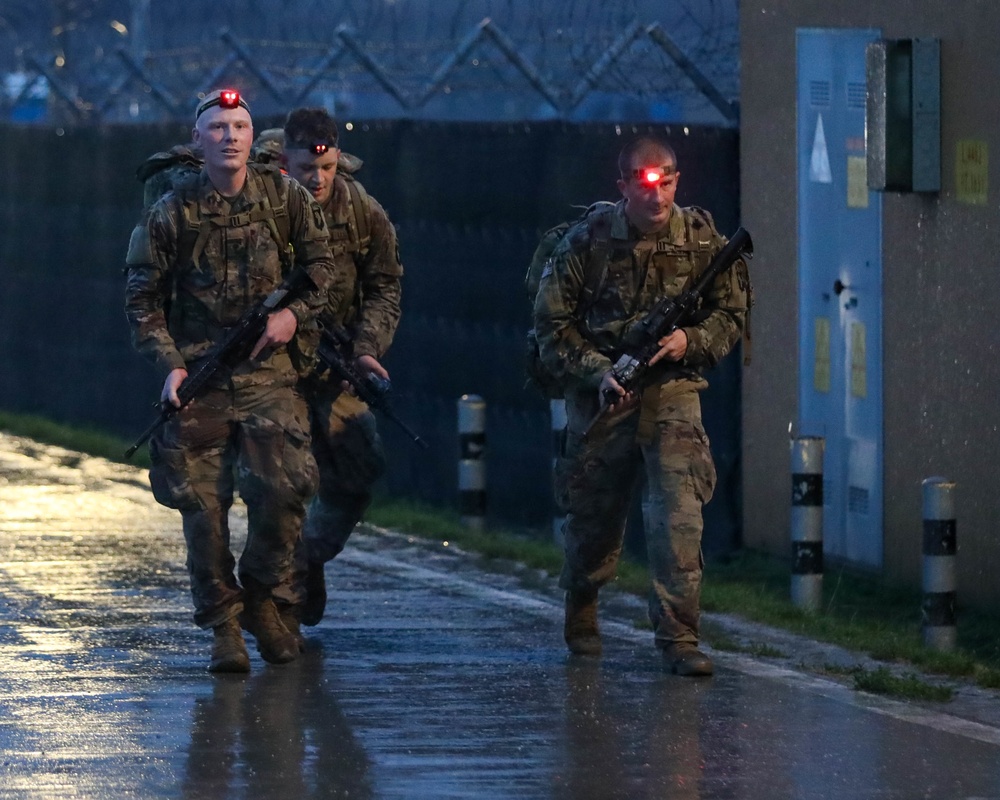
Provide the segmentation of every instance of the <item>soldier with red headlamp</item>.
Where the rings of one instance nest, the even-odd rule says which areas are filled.
[[[298,108],[289,113],[284,126],[281,162],[290,175],[306,187],[323,210],[330,232],[331,246],[339,268],[349,276],[351,290],[340,299],[331,297],[321,315],[321,324],[345,330],[350,338],[350,356],[356,373],[388,379],[389,374],[381,362],[393,340],[400,318],[402,268],[395,229],[385,211],[353,175],[361,161],[340,151],[338,127],[333,117],[323,108]],[[295,579],[287,618],[297,617],[305,625],[317,625],[322,618],[327,601],[324,565],[339,554],[372,498],[372,486],[386,469],[386,458],[374,415],[364,402],[343,388],[339,379],[329,373],[306,377],[302,387],[310,408],[313,451],[320,469],[320,487],[308,510],[302,542],[297,551]]]
[[[599,588],[614,578],[623,540],[626,519],[641,470],[645,472],[643,504],[645,533],[652,583],[648,608],[656,645],[663,650],[668,668],[679,675],[711,675],[713,663],[698,647],[701,574],[702,507],[711,497],[717,477],[701,419],[699,393],[708,385],[701,372],[723,358],[736,343],[745,327],[749,285],[743,262],[714,280],[695,319],[660,339],[643,388],[631,394],[615,381],[612,365],[638,324],[662,297],[676,297],[700,275],[726,243],[706,210],[675,204],[679,176],[675,153],[666,141],[645,135],[624,146],[618,159],[620,202],[596,209],[568,230],[542,271],[534,309],[535,332],[543,365],[563,383],[568,423],[559,479],[568,511],[564,527],[565,557],[560,584],[566,591],[564,637],[571,653],[595,656],[602,651],[597,614]]]
[[[274,168],[248,163],[254,133],[248,105],[234,89],[211,92],[197,105],[192,138],[204,158],[204,166],[178,182],[146,212],[129,241],[126,310],[135,347],[152,361],[164,377],[161,402],[180,408],[150,439],[150,482],[158,502],[181,511],[196,624],[215,633],[209,669],[214,672],[246,672],[251,668],[239,621],[255,636],[259,653],[270,663],[284,663],[298,656],[297,640],[281,621],[274,600],[275,587],[286,585],[307,502],[318,486],[317,468],[309,446],[308,410],[297,388],[300,373],[310,368],[306,333],[327,301],[341,302],[347,293],[346,277],[335,268],[324,217],[307,191]],[[306,272],[311,288],[267,316],[266,328],[247,358],[210,384],[196,400],[181,408],[177,390],[251,308],[270,296],[295,269]],[[228,516],[237,488],[248,509],[248,538],[237,565],[231,553]]]

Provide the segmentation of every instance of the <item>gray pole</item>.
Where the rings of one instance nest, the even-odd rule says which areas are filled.
[[[791,600],[796,607],[809,612],[819,612],[822,603],[823,561],[823,456],[825,441],[822,437],[801,437],[790,440],[792,478],[791,521],[792,557]]]
[[[566,432],[567,419],[565,399],[551,399],[550,404],[550,409],[553,455],[552,465],[553,473],[553,518],[552,525],[553,541],[557,546],[562,547],[564,542],[563,531],[563,526],[565,522],[565,509],[561,507],[559,500],[559,492],[555,491],[557,476],[557,463],[562,454]]]
[[[460,512],[462,524],[481,531],[485,526],[485,518],[487,501],[485,464],[484,460],[486,443],[485,422],[485,402],[479,395],[463,395],[458,402],[458,428],[460,451],[458,470],[458,484],[460,499]]]
[[[957,638],[956,615],[957,584],[956,565],[957,540],[954,501],[955,484],[939,476],[923,480],[923,582],[922,629],[924,645],[937,651],[950,652],[955,648]]]

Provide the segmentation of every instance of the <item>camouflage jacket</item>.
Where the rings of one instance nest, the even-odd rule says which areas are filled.
[[[565,380],[568,386],[596,389],[617,356],[630,330],[662,296],[678,296],[727,242],[716,230],[709,213],[701,209],[674,206],[666,228],[643,237],[629,224],[621,201],[572,226],[543,269],[534,308],[534,322],[542,360],[548,369]],[[741,261],[717,278],[706,294],[696,321],[683,329],[688,338],[688,348],[682,362],[658,363],[650,375],[652,384],[681,379],[702,382],[700,370],[716,363],[733,348],[745,326],[749,285],[745,263]],[[599,214],[610,215],[611,249],[604,278],[585,308],[581,305],[594,222]]]
[[[338,173],[329,199],[323,209],[330,232],[331,249],[339,270],[350,276],[347,294],[340,298],[331,297],[324,313],[354,332],[353,356],[370,355],[380,360],[391,345],[400,317],[401,279],[403,271],[399,256],[395,229],[381,205],[373,198],[351,177]],[[365,206],[356,210],[355,202]]]
[[[300,333],[318,315],[327,299],[338,303],[347,293],[347,275],[334,267],[325,218],[308,191],[270,167],[251,166],[243,192],[231,203],[215,190],[204,171],[196,174],[156,202],[132,233],[127,258],[128,275],[125,308],[135,348],[152,361],[164,376],[175,368],[191,368],[241,315],[277,287],[285,276],[278,243],[268,223],[259,214],[271,206],[264,181],[275,181],[288,218],[288,236],[298,264],[304,267],[318,288],[308,292],[288,306],[298,320]],[[297,378],[287,347],[279,347],[258,362],[239,366],[232,379],[241,385],[270,382],[293,383]],[[192,219],[199,220],[206,237],[193,247],[181,244],[191,239]]]

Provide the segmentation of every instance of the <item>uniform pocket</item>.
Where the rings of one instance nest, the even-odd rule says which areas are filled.
[[[151,468],[149,474],[151,488],[156,501],[167,507],[182,510],[200,508],[202,504],[193,489],[187,456],[184,450],[166,445],[155,436],[150,442]]]
[[[277,494],[307,498],[314,494],[318,486],[318,471],[315,460],[310,449],[308,436],[295,426],[286,428],[271,420],[261,417],[253,417],[242,426],[239,466],[240,488],[244,498]]]

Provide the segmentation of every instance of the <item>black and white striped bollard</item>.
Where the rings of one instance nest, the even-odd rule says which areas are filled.
[[[475,395],[463,395],[458,402],[458,428],[460,451],[458,470],[458,484],[460,499],[460,513],[462,524],[481,531],[485,526],[487,500],[485,463],[484,459],[486,443],[485,422],[485,403],[482,397]]]
[[[791,600],[796,607],[809,612],[819,611],[822,604],[823,556],[823,459],[825,440],[821,437],[800,437],[791,439],[791,465],[792,477],[791,522],[792,556]]]
[[[957,540],[954,501],[955,484],[941,477],[931,477],[922,482],[923,506],[923,573],[922,630],[924,646],[934,650],[948,653],[955,649],[957,638],[956,604],[957,600],[957,583],[956,562]]]

